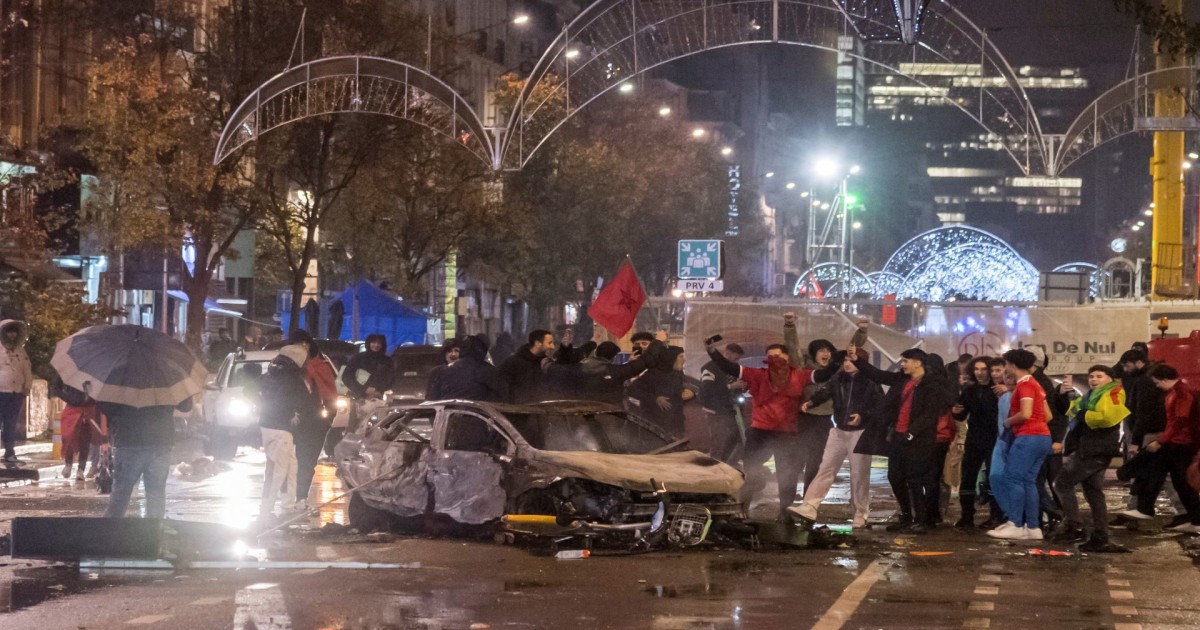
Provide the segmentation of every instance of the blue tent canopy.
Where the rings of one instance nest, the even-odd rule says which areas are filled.
[[[354,329],[355,297],[357,292],[357,305],[359,339],[363,339],[372,334],[382,334],[387,338],[389,351],[403,344],[425,344],[429,316],[400,302],[397,297],[366,280],[362,280],[348,288],[338,298],[325,303],[322,310],[327,314],[331,303],[340,301],[345,309],[339,339],[346,341],[356,341],[352,338]],[[286,330],[290,320],[290,313],[281,313],[281,326]],[[300,325],[303,329],[307,318],[305,309],[300,309]]]

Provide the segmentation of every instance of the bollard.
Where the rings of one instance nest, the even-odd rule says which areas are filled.
[[[58,460],[62,458],[62,442],[61,419],[61,414],[55,414],[51,421],[52,437],[52,460]]]

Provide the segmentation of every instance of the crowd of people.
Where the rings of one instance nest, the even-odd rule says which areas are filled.
[[[705,382],[736,378],[751,396],[751,422],[746,435],[742,463],[746,478],[742,499],[748,503],[763,487],[768,474],[762,463],[774,457],[781,520],[811,528],[838,471],[849,460],[853,528],[869,527],[871,456],[887,457],[887,477],[899,510],[886,530],[925,535],[942,525],[952,487],[957,487],[960,507],[955,527],[967,531],[982,529],[995,539],[1080,543],[1082,549],[1097,552],[1125,552],[1109,538],[1109,528],[1155,517],[1155,505],[1169,475],[1176,515],[1166,528],[1175,532],[1200,533],[1200,398],[1184,384],[1174,366],[1149,363],[1145,344],[1135,344],[1115,366],[1095,365],[1087,369],[1087,390],[1080,395],[1069,380],[1057,385],[1044,373],[1049,363],[1041,347],[1015,348],[999,356],[962,356],[948,366],[939,355],[912,348],[900,354],[898,372],[874,368],[863,351],[864,328],[843,352],[825,340],[814,340],[804,361],[794,361],[794,318],[785,317],[785,342],[767,346],[764,368],[738,364],[742,349],[715,336],[705,343],[711,362],[701,374]],[[1110,523],[1103,493],[1106,473],[1118,457],[1124,458],[1117,477],[1131,481],[1129,507]],[[1091,524],[1084,524],[1076,492],[1080,487],[1091,510]],[[731,409],[723,399],[708,399],[705,407],[715,416]],[[988,518],[980,523],[976,510],[986,506]],[[728,458],[724,444],[712,452]]]

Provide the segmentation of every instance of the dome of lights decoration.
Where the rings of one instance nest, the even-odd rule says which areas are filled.
[[[925,232],[911,239],[894,252],[882,270],[868,274],[856,268],[842,271],[836,263],[823,263],[802,274],[793,294],[797,296],[820,297],[840,294],[835,289],[843,277],[850,277],[852,294],[868,294],[877,299],[894,294],[897,298],[937,302],[953,300],[984,301],[1037,301],[1039,271],[1002,239],[986,231],[966,226],[946,226]]]

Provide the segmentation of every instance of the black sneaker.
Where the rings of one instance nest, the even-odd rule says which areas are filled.
[[[886,531],[891,532],[903,532],[913,525],[913,522],[911,518],[906,518],[902,517],[893,521],[886,526]]]
[[[975,528],[974,518],[969,518],[964,516],[957,521],[954,525],[954,527],[960,530],[965,531],[973,531]]]
[[[1090,539],[1077,548],[1082,552],[1091,553],[1129,553],[1132,551],[1123,546],[1107,541],[1103,541],[1094,539]]]
[[[1168,524],[1164,526],[1164,529],[1169,529],[1191,523],[1187,513],[1175,515]]]
[[[1126,528],[1137,521],[1123,514],[1119,514],[1108,523],[1108,527],[1115,527]]]
[[[934,531],[935,527],[922,523],[914,523],[902,530],[902,533],[920,535],[928,534]]]
[[[13,465],[20,464],[23,462],[14,454],[4,455],[2,462],[5,464]]]
[[[1087,541],[1087,534],[1078,526],[1064,523],[1052,532],[1049,538],[1050,541],[1055,543],[1070,544]]]

